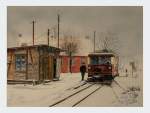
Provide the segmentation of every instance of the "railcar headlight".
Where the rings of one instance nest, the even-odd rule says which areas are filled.
[[[109,66],[108,69],[111,69],[111,66]]]
[[[90,65],[88,68],[89,69],[91,69]]]

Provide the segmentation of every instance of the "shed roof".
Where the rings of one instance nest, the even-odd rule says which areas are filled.
[[[49,48],[47,49],[52,50],[56,52],[61,52],[65,50],[51,46],[45,45],[32,45],[31,46],[27,46],[15,47],[11,47],[6,49],[9,50],[20,50],[28,48]]]

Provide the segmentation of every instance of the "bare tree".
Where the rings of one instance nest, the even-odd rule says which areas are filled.
[[[69,71],[72,72],[71,70],[72,62],[72,56],[78,52],[79,46],[78,47],[79,43],[80,42],[76,39],[77,38],[70,35],[64,35],[64,39],[61,45],[61,48],[65,50],[66,55],[68,55],[70,60],[69,61]]]
[[[120,54],[120,48],[119,50],[120,46],[119,37],[118,39],[117,34],[110,32],[106,32],[104,33],[105,32],[101,33],[99,38],[97,40],[97,44],[98,50],[109,51],[114,52],[118,54]]]

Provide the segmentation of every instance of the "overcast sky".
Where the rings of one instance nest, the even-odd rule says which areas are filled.
[[[9,6],[7,10],[8,10],[8,17],[7,15],[8,23],[8,47],[18,46],[17,45],[20,39],[30,44],[32,43],[32,25],[31,23],[33,19],[36,20],[35,29],[35,37],[36,43],[46,43],[46,32],[48,28],[53,28],[51,27],[57,26],[57,13],[60,13],[61,17],[60,18],[60,37],[64,36],[63,35],[63,34],[68,33],[74,35],[82,40],[84,46],[82,51],[91,51],[93,46],[92,45],[92,41],[86,44],[86,40],[84,42],[85,36],[93,37],[93,31],[96,30],[96,37],[97,39],[101,37],[101,32],[109,32],[107,31],[114,33],[119,39],[120,50],[122,54],[122,55],[131,56],[138,56],[138,55],[142,56],[143,46],[143,11],[142,7],[132,6],[125,7],[127,6],[118,7],[110,6],[106,7],[102,6],[94,7],[53,7],[55,6],[47,7],[46,6],[38,7],[25,6],[23,7]],[[22,34],[23,35],[19,38],[18,34]]]

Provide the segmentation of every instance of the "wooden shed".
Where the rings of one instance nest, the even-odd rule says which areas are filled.
[[[28,82],[26,81],[30,82],[34,81],[40,83],[44,81],[50,81],[54,79],[58,79],[60,74],[60,59],[59,55],[61,51],[61,49],[58,49],[58,48],[46,45],[35,45],[33,46],[28,46],[18,47],[8,48],[7,51],[7,77],[8,83],[13,82]]]

